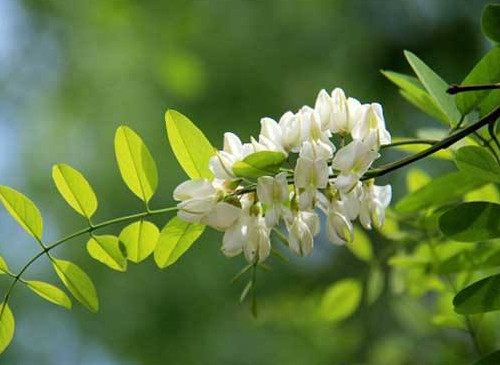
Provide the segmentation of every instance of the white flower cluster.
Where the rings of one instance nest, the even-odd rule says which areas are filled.
[[[271,251],[270,232],[283,221],[288,233],[289,248],[296,254],[302,256],[309,255],[313,248],[314,238],[320,231],[319,209],[326,214],[326,234],[331,243],[340,244],[351,242],[354,238],[352,221],[358,218],[364,228],[380,227],[383,223],[386,209],[391,199],[391,185],[375,186],[373,180],[359,181],[379,155],[380,146],[391,142],[391,137],[386,128],[381,105],[376,103],[364,104],[353,98],[346,98],[342,89],[337,88],[329,95],[324,89],[319,93],[314,108],[304,106],[296,113],[286,112],[278,122],[270,118],[262,118],[259,139],[252,138],[250,143],[243,143],[234,133],[225,133],[223,149],[210,159],[210,168],[215,177],[212,182],[206,179],[189,180],[179,185],[174,192],[174,197],[178,202],[178,216],[185,221],[205,224],[224,232],[222,250],[224,254],[231,257],[243,252],[248,262],[263,262]],[[237,176],[233,170],[233,165],[248,156],[259,151],[281,152],[289,158],[290,169],[283,168],[274,176],[260,176],[255,187],[252,182]],[[341,145],[337,151],[334,142]]]

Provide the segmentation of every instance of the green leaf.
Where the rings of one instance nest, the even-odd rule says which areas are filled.
[[[496,43],[500,43],[500,4],[488,4],[484,9],[482,15],[481,22],[481,26],[483,34],[491,40]]]
[[[407,145],[403,145],[395,146],[391,147],[391,148],[408,153],[415,154],[413,153],[418,153],[430,147],[428,144],[409,144]],[[428,157],[433,158],[449,161],[453,160],[453,154],[449,150],[445,149],[437,152]],[[401,138],[395,137],[392,142],[397,142],[407,140],[407,138]]]
[[[86,179],[80,172],[68,165],[64,164],[58,164],[53,167],[52,176],[58,190],[69,205],[76,211],[83,216],[90,219],[96,211],[98,205],[96,196],[92,188]]]
[[[38,240],[42,240],[43,230],[43,221],[40,212],[33,202],[24,195],[11,188],[4,186],[0,186],[0,199],[7,210],[21,226],[21,227]]]
[[[497,274],[478,281],[468,286],[456,295],[453,302],[456,312],[465,315],[482,313],[499,310],[500,308],[500,274]]]
[[[67,261],[52,258],[54,270],[63,283],[75,298],[80,302],[88,309],[93,312],[97,312],[99,307],[97,294],[93,283],[86,273],[74,263]]]
[[[453,172],[448,174],[438,177],[426,185],[414,192],[405,196],[396,203],[396,210],[400,213],[414,213],[427,208],[436,207],[459,200],[464,194],[485,184],[485,180],[477,179],[462,172]]]
[[[472,85],[496,83],[500,81],[500,47],[495,47],[488,52],[476,65],[462,82],[461,85]],[[483,90],[479,91],[464,92],[457,94],[456,99],[457,105],[462,114],[467,114],[480,104],[482,100],[486,98],[490,94],[491,90]]]
[[[481,179],[483,179],[489,182],[500,182],[500,167],[491,154],[484,148],[477,146],[463,146],[456,152],[455,161],[459,170]]]
[[[438,75],[421,60],[416,55],[406,50],[404,53],[410,65],[426,89],[433,98],[441,110],[447,117],[450,123],[453,125],[460,119],[460,113],[456,106],[454,96],[447,94],[448,84]]]
[[[497,350],[485,356],[473,364],[474,365],[496,365],[500,364],[500,350]]]
[[[449,210],[442,215],[439,220],[439,228],[443,234],[452,239],[465,242],[474,242],[487,240],[496,238],[500,238],[500,205],[486,202],[471,202],[461,204]]]
[[[233,171],[237,177],[252,178],[257,178],[263,176],[276,174],[283,163],[286,159],[286,156],[282,152],[265,151],[261,151],[249,155],[241,161],[237,162],[233,165]]]
[[[7,264],[3,258],[3,257],[0,256],[0,274],[6,274],[10,273],[10,271]]]
[[[334,322],[343,320],[353,314],[360,304],[362,293],[362,285],[357,279],[347,278],[338,281],[329,287],[326,291],[322,299],[320,310],[321,316],[326,320]]]
[[[346,245],[349,250],[359,259],[365,261],[369,261],[373,258],[373,254],[371,242],[367,234],[362,230],[355,226],[354,241]]]
[[[121,126],[116,130],[115,141],[115,154],[122,178],[131,191],[143,201],[148,202],[154,194],[156,190],[158,182],[158,177],[156,164],[147,147],[139,136],[131,129],[125,126]]]
[[[411,168],[408,172],[406,178],[406,182],[408,193],[412,193],[426,185],[431,181],[431,177],[424,171],[418,168]]]
[[[500,105],[500,90],[492,90],[481,102],[479,105],[479,117],[484,117]]]
[[[10,309],[8,305],[3,302],[0,306],[0,354],[4,352],[7,347],[10,343],[14,335],[15,327],[15,322],[13,314]]]
[[[185,253],[204,231],[205,227],[204,225],[189,223],[184,221],[177,217],[173,217],[161,231],[157,246],[154,253],[154,258],[159,268],[166,268],[174,263]]]
[[[39,281],[25,281],[25,284],[34,292],[44,299],[50,302],[63,307],[67,309],[71,309],[72,305],[71,301],[67,295],[62,290],[55,286],[51,284]]]
[[[375,266],[371,268],[368,279],[366,290],[366,296],[368,305],[371,305],[379,298],[383,291],[385,283],[384,273],[379,266]]]
[[[110,235],[103,235],[101,236],[93,235],[87,243],[87,250],[90,256],[100,262],[115,270],[123,272],[127,270],[127,259],[120,244],[118,237]]]
[[[141,221],[135,222],[129,225],[122,230],[119,237],[120,241],[124,244],[127,250],[127,257],[131,262],[139,263],[148,257],[154,250],[158,241],[160,233],[158,228],[153,223],[142,220]]]
[[[200,129],[195,126],[187,117],[174,110],[168,110],[165,115],[167,132],[168,138],[173,151],[179,163],[187,174],[191,179],[202,178],[213,179],[213,174],[209,168],[209,160],[215,153],[215,149],[208,140]]]

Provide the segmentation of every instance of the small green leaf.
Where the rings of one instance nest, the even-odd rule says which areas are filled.
[[[135,222],[129,225],[122,230],[119,237],[120,241],[124,244],[127,250],[127,257],[131,262],[139,263],[148,257],[154,250],[158,241],[160,233],[158,228],[153,223],[142,220],[141,221]]]
[[[500,274],[497,274],[478,281],[468,286],[459,292],[455,297],[453,302],[456,312],[465,315],[482,313],[499,310],[500,308]]]
[[[168,138],[173,151],[179,163],[187,174],[191,179],[202,178],[213,179],[213,174],[209,168],[209,160],[215,153],[215,149],[208,140],[200,129],[185,116],[174,110],[168,110],[165,115],[167,132]]]
[[[43,230],[43,220],[39,210],[31,200],[24,195],[11,188],[4,186],[0,186],[0,199],[7,210],[13,217],[27,232],[38,240],[42,240]]]
[[[404,53],[410,65],[426,89],[433,98],[441,110],[448,118],[449,122],[453,125],[460,119],[460,113],[456,106],[454,96],[447,94],[448,84],[438,75],[421,60],[416,55],[406,50]]]
[[[473,364],[474,365],[496,365],[500,364],[500,350],[497,350],[485,356]]]
[[[80,302],[88,309],[93,312],[97,312],[99,307],[98,298],[94,285],[89,277],[82,269],[72,262],[56,259],[52,259],[54,268],[56,273],[63,283],[75,298]]]
[[[373,258],[373,254],[371,242],[367,234],[362,230],[355,226],[354,241],[346,245],[349,250],[359,259],[365,261],[369,261]]]
[[[379,298],[383,291],[385,284],[385,280],[384,273],[379,266],[375,266],[371,268],[368,279],[366,290],[366,298],[368,305],[371,305]]]
[[[39,281],[25,281],[25,284],[34,292],[44,299],[57,305],[59,305],[67,309],[71,309],[72,305],[71,301],[67,295],[62,290],[55,286],[51,284]]]
[[[282,152],[265,151],[261,151],[249,155],[241,161],[237,162],[233,165],[233,171],[237,177],[252,178],[257,178],[263,176],[276,174],[283,163],[286,159],[286,156]]]
[[[408,192],[412,193],[426,185],[431,181],[431,177],[424,171],[420,169],[416,168],[411,168],[408,172],[406,179],[406,183]]]
[[[122,178],[131,191],[143,201],[148,202],[154,194],[156,190],[158,182],[158,177],[156,164],[149,150],[140,137],[131,129],[125,126],[121,126],[116,130],[115,141],[115,154]]]
[[[334,322],[345,319],[354,313],[358,307],[360,303],[362,295],[362,285],[357,279],[347,278],[338,281],[329,287],[326,291],[322,299],[320,310],[321,316],[326,320]]]
[[[483,34],[491,40],[496,43],[500,43],[500,4],[488,4],[484,9],[482,15],[481,22],[481,26]]]
[[[166,268],[174,263],[185,253],[204,231],[205,227],[204,225],[189,223],[184,221],[177,217],[173,217],[166,225],[161,232],[154,254],[155,261],[159,268]]]
[[[490,113],[491,112],[500,105],[500,90],[492,90],[481,102],[478,107],[479,109],[479,117],[483,117]]]
[[[10,343],[14,335],[15,327],[15,322],[13,314],[10,309],[8,305],[3,302],[0,306],[0,354],[4,352],[7,347]]]
[[[443,234],[452,239],[465,242],[474,242],[487,240],[496,238],[500,238],[500,205],[486,202],[471,202],[461,204],[449,210],[442,215],[439,220],[439,228]]]
[[[127,260],[120,246],[120,243],[118,237],[110,235],[105,235],[99,236],[93,235],[87,243],[87,250],[90,256],[111,268],[112,269],[123,272],[127,270]]]
[[[90,219],[96,211],[98,205],[96,196],[92,188],[86,179],[80,172],[68,165],[64,164],[58,164],[53,167],[53,171],[52,173],[53,179],[60,193],[69,205],[76,211],[83,216]]]
[[[10,273],[10,271],[7,264],[3,258],[3,257],[0,256],[0,274],[6,274]]]
[[[455,161],[459,170],[474,176],[479,179],[483,179],[489,182],[500,182],[500,167],[491,154],[484,148],[477,146],[463,146],[456,152]]]
[[[459,200],[466,193],[478,188],[486,183],[484,180],[478,179],[462,172],[454,172],[438,177],[426,185],[414,192],[405,196],[396,203],[396,210],[400,213],[414,213],[427,208],[436,207]]]

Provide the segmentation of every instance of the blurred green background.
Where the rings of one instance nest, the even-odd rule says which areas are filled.
[[[163,117],[167,107],[182,111],[203,129],[214,145],[221,146],[223,132],[231,130],[245,139],[258,134],[261,116],[279,117],[283,112],[313,104],[318,90],[339,86],[361,100],[382,102],[388,127],[394,136],[414,136],[416,127],[435,124],[403,101],[395,89],[378,71],[382,69],[410,72],[401,52],[406,48],[417,54],[450,82],[459,82],[489,46],[480,33],[479,17],[486,0],[401,0],[397,1],[325,0],[147,0],[1,0],[0,5],[0,182],[24,192],[38,204],[45,216],[47,241],[80,228],[85,224],[60,198],[50,178],[51,165],[64,161],[83,171],[94,186],[100,200],[97,221],[141,210],[141,202],[128,192],[115,165],[112,140],[116,127],[126,123],[144,137],[160,167],[160,188],[151,205],[155,208],[171,205],[172,188],[185,179],[166,141]],[[230,279],[245,263],[243,258],[227,259],[218,251],[222,235],[208,231],[186,256],[171,268],[160,272],[151,259],[140,265],[130,265],[127,274],[114,273],[86,256],[83,237],[57,250],[58,257],[74,260],[94,278],[100,298],[101,310],[94,316],[78,305],[69,313],[18,287],[11,304],[18,323],[14,341],[0,361],[11,365],[123,364],[127,365],[174,364],[461,364],[475,358],[467,337],[455,331],[447,332],[430,326],[425,302],[386,292],[373,306],[363,305],[352,318],[334,325],[317,320],[315,315],[321,294],[328,285],[343,277],[366,277],[368,267],[343,248],[335,248],[319,237],[312,257],[284,262],[271,259],[272,273],[259,273],[258,284],[260,317],[252,320],[247,304],[237,304],[244,281],[231,286]],[[0,213],[0,252],[15,272],[38,248],[2,209]],[[27,277],[58,282],[45,259],[29,270]],[[378,181],[393,183],[395,200],[404,193],[404,171]],[[452,165],[426,162],[420,164],[435,176]],[[0,277],[2,291],[9,281]],[[377,249],[385,243],[375,236]],[[167,218],[155,220],[161,226]]]

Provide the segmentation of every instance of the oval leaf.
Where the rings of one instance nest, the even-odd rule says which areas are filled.
[[[213,179],[213,174],[209,168],[209,160],[215,153],[215,149],[208,140],[200,129],[195,126],[187,117],[174,110],[168,110],[165,114],[167,134],[172,149],[179,163],[188,176],[192,179],[201,178]]]
[[[0,354],[3,353],[6,348],[10,343],[14,335],[15,327],[15,322],[14,317],[8,305],[3,303],[0,306]]]
[[[430,176],[424,171],[418,168],[411,168],[408,172],[406,179],[406,183],[408,192],[411,193],[416,191],[426,185],[432,180]]]
[[[500,4],[488,4],[484,9],[482,14],[481,25],[482,30],[483,34],[494,42],[500,43]]]
[[[205,226],[203,225],[186,222],[177,217],[173,217],[162,230],[154,253],[154,257],[158,267],[163,268],[170,266],[178,260],[191,246],[199,237],[203,233]]]
[[[96,211],[98,205],[96,196],[92,188],[86,179],[80,172],[68,165],[64,164],[58,164],[53,167],[52,176],[58,190],[62,196],[71,207],[82,216],[90,219]]]
[[[500,274],[497,274],[478,281],[472,284],[459,292],[455,297],[453,302],[456,312],[460,314],[475,314],[499,310],[500,308]]]
[[[339,321],[348,317],[354,313],[360,304],[362,293],[362,285],[358,280],[349,278],[340,280],[328,288],[323,297],[320,310],[323,318],[330,321]]]
[[[486,202],[470,202],[461,204],[445,212],[439,219],[439,227],[442,233],[453,240],[467,242],[474,242],[487,240],[496,238],[500,238],[500,205]]]
[[[483,148],[478,146],[464,146],[459,149],[456,154],[455,159],[456,164],[459,170],[481,179],[491,182],[500,182],[500,167],[489,152]]]
[[[156,164],[147,147],[139,136],[131,129],[125,126],[122,126],[117,129],[115,137],[115,152],[117,161],[121,175],[126,184],[133,193],[145,202],[149,201],[155,192],[158,184],[158,177]]]
[[[0,256],[0,274],[9,274],[10,272],[10,271],[7,264],[3,258],[3,257]]]
[[[0,186],[0,199],[7,210],[21,226],[25,230],[31,235],[40,241],[42,240],[43,230],[43,220],[39,210],[31,200],[24,195],[11,188],[4,186]]]
[[[262,176],[273,175],[279,172],[279,169],[287,158],[282,152],[265,151],[261,151],[249,155],[241,161],[236,162],[233,166],[233,171],[237,177],[252,178],[257,178]]]
[[[97,312],[99,307],[98,298],[94,285],[89,277],[82,269],[72,262],[56,259],[52,259],[54,268],[56,273],[64,284],[74,297],[88,309],[93,312]]]
[[[120,241],[124,244],[127,250],[127,257],[130,261],[138,263],[147,258],[154,250],[157,244],[160,233],[158,228],[153,223],[142,220],[141,221],[135,222],[124,228],[121,232],[119,237]]]
[[[346,245],[349,250],[359,259],[365,261],[370,261],[373,257],[372,245],[370,240],[366,233],[362,230],[355,226],[354,241]]]
[[[34,292],[44,299],[50,302],[61,306],[67,309],[71,309],[72,305],[71,301],[67,295],[62,290],[55,286],[51,284],[39,281],[25,281],[25,284]]]
[[[371,268],[368,279],[366,289],[366,298],[368,305],[372,305],[379,298],[382,293],[384,289],[385,284],[385,280],[384,273],[380,267],[375,266]]]
[[[111,268],[112,269],[123,272],[126,271],[127,265],[127,259],[120,245],[118,237],[110,235],[105,235],[99,236],[93,235],[87,243],[87,250],[90,256]]]

